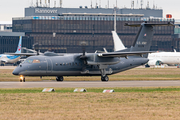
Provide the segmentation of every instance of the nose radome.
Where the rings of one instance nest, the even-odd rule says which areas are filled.
[[[16,69],[11,73],[14,75],[19,75],[19,73]]]

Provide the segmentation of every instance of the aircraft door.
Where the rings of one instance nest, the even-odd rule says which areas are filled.
[[[46,73],[51,73],[52,71],[52,63],[51,59],[46,59],[47,63],[47,69]]]

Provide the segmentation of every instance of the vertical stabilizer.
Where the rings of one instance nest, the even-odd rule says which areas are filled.
[[[22,41],[22,36],[20,36],[19,39],[18,48],[17,46],[17,51],[14,53],[21,53],[21,49]]]
[[[114,44],[114,51],[119,51],[125,49],[126,49],[124,45],[119,37],[115,31],[112,31],[113,38]]]
[[[157,24],[155,23],[153,24],[145,22],[146,23],[138,24],[125,24],[125,26],[136,27],[140,27],[139,31],[134,42],[133,46],[132,46],[130,51],[149,51],[151,46],[151,44],[153,37],[153,27],[156,26],[173,26],[175,25],[169,22],[166,24]]]
[[[139,31],[136,37],[132,48],[131,47],[131,51],[149,51],[150,49],[151,44],[153,37],[153,27],[150,25],[146,25],[146,23],[142,23],[144,24],[141,24]]]

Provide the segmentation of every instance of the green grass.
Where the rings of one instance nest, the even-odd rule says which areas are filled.
[[[102,93],[104,89],[114,89],[115,92],[162,92],[169,91],[167,92],[176,91],[180,91],[180,87],[154,87],[152,88],[86,88],[87,92]],[[44,88],[37,88],[31,89],[33,88],[29,88],[25,89],[0,89],[0,94],[13,93],[41,93],[43,89]],[[73,93],[74,89],[75,88],[55,88],[55,92],[58,93]]]

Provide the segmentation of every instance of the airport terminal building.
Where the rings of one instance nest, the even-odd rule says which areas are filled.
[[[141,23],[145,21],[152,23],[165,23],[170,22],[175,23],[174,19],[170,18],[163,18],[162,16],[163,12],[162,9],[129,9],[125,8],[121,9],[117,8],[111,9],[113,8],[81,8],[58,8],[36,7],[32,7],[28,8],[25,8],[25,17],[17,18],[13,18],[12,31],[15,32],[24,32],[26,37],[31,38],[32,42],[31,47],[34,43],[38,43],[40,51],[43,52],[50,50],[55,52],[68,53],[77,53],[82,52],[81,42],[87,42],[86,52],[94,52],[97,50],[101,50],[105,47],[109,52],[113,50],[113,40],[111,32],[114,30],[114,24],[116,20],[116,26],[117,32],[126,47],[130,47],[132,46],[139,28],[133,27],[124,26],[125,23]],[[151,50],[173,51],[172,49],[180,50],[179,39],[174,37],[174,26],[167,26],[165,27],[155,27],[154,31],[154,35],[152,43]]]
[[[25,33],[23,32],[12,32],[12,24],[6,23],[0,23],[0,54],[7,52],[8,54],[8,52],[11,53],[16,51],[18,46],[19,38],[19,36],[23,36],[22,39],[23,39],[22,46],[28,48],[32,48],[33,41],[34,41],[32,37],[25,36]]]

